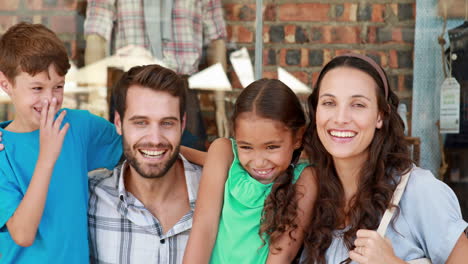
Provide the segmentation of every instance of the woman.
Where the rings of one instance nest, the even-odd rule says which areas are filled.
[[[399,263],[420,258],[430,258],[433,263],[466,263],[468,256],[468,240],[464,234],[467,224],[462,218],[457,198],[449,187],[437,179],[428,171],[414,166],[411,160],[408,147],[404,140],[404,125],[397,113],[398,98],[389,87],[387,76],[381,67],[368,57],[356,54],[348,54],[334,58],[324,67],[319,76],[314,91],[308,99],[311,123],[305,137],[306,142],[305,146],[312,163],[317,164],[318,180],[318,195],[310,228],[305,241],[305,249],[301,259],[303,263],[393,263]],[[400,177],[410,171],[409,180],[402,198],[396,210],[397,212],[383,238],[376,231],[385,210],[392,207],[390,201]]]

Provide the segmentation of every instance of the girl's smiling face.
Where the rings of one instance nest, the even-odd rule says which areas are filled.
[[[240,114],[236,119],[235,123],[235,136],[237,144],[239,160],[242,165],[254,179],[264,184],[272,183],[280,175],[287,169],[291,162],[294,150],[301,146],[301,138],[303,137],[298,135],[304,131],[301,130],[295,133],[281,122],[274,120],[260,117],[250,112]]]
[[[368,148],[375,134],[375,130],[382,127],[382,120],[378,108],[376,89],[377,85],[370,75],[357,69],[346,67],[338,67],[327,72],[320,84],[320,88],[316,114],[316,124],[317,132],[321,142],[334,159],[350,159],[358,161],[366,160],[368,153]]]

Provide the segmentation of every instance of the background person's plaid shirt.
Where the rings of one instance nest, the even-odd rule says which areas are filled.
[[[158,220],[145,208],[141,202],[125,189],[122,173],[127,163],[125,162],[117,167],[113,171],[101,170],[90,173],[89,186],[89,200],[88,217],[91,263],[115,263],[124,264],[147,263],[175,264],[181,263],[192,225],[193,214],[201,172],[201,167],[190,163],[180,155],[183,162],[190,206],[191,210],[184,216],[165,234]]]
[[[221,2],[221,0],[174,0],[172,15],[172,21],[173,35],[171,41],[164,43],[163,50],[164,61],[168,67],[180,74],[186,74],[190,75],[198,71],[198,67],[202,54],[202,46],[213,40],[226,38],[226,31]],[[85,34],[96,34],[101,36],[106,39],[108,43],[112,40],[111,36],[115,20],[115,48],[118,49],[131,44],[144,47],[150,51],[150,44],[145,27],[145,20],[142,0],[88,0],[86,20],[85,21]]]

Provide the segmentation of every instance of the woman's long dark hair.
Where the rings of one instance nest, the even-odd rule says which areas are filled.
[[[358,58],[344,56],[333,59],[325,66],[318,78],[313,92],[308,99],[310,123],[304,136],[305,144],[305,149],[312,163],[316,164],[318,177],[318,196],[316,201],[310,226],[305,241],[305,247],[307,251],[307,263],[326,264],[325,254],[333,239],[333,231],[344,228],[347,218],[349,221],[343,234],[344,245],[350,250],[354,248],[353,244],[358,229],[376,229],[385,210],[391,206],[390,201],[397,183],[397,177],[411,168],[412,164],[409,154],[409,148],[404,139],[404,124],[397,112],[399,99],[390,88],[386,99],[384,89],[384,80],[379,75],[376,69],[367,62]],[[347,209],[343,186],[337,174],[332,157],[327,151],[319,139],[316,128],[316,114],[321,82],[323,78],[329,71],[339,67],[346,67],[359,70],[371,76],[377,85],[376,90],[378,107],[383,123],[381,129],[376,129],[375,134],[368,148],[369,154],[368,160],[360,170],[360,177],[357,192],[348,203],[349,207]],[[349,257],[344,263],[350,263]]]
[[[305,126],[306,120],[304,112],[299,100],[292,90],[279,80],[269,79],[262,79],[254,82],[245,88],[239,96],[236,102],[232,118],[232,123],[235,131],[236,120],[241,113],[250,113],[256,116],[281,122],[295,135],[297,131]],[[265,202],[262,214],[261,223],[259,234],[265,246],[265,239],[269,239],[270,245],[274,245],[282,234],[288,231],[292,238],[292,233],[297,227],[295,221],[297,214],[296,188],[293,182],[293,164],[297,162],[302,150],[302,146],[293,152],[291,163],[286,172],[279,176],[273,184],[271,192]]]

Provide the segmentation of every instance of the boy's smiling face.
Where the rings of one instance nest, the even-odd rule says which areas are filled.
[[[8,127],[9,130],[16,132],[30,132],[39,129],[40,121],[40,114],[42,110],[44,101],[46,100],[50,103],[55,96],[57,100],[56,112],[61,108],[63,97],[63,92],[65,77],[58,75],[53,65],[49,65],[48,72],[41,72],[33,76],[25,72],[22,72],[15,77],[13,85],[0,71],[0,85],[5,92],[9,95],[15,108],[15,116],[13,121]]]

